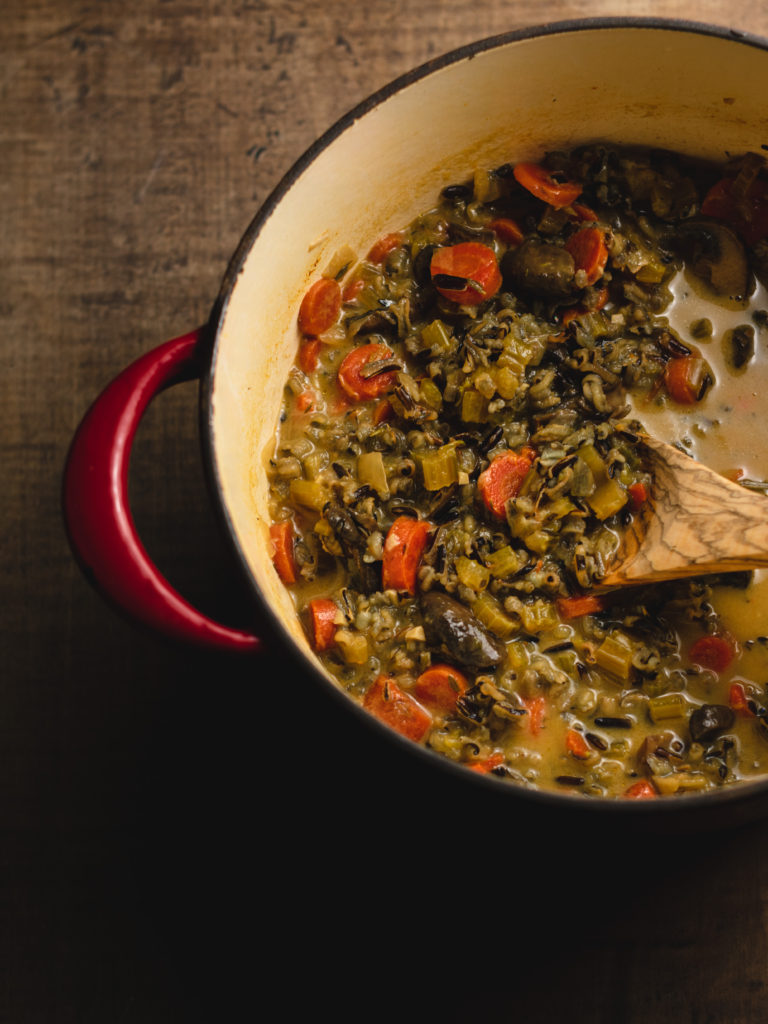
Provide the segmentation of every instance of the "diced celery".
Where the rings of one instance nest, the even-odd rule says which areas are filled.
[[[625,681],[629,680],[632,668],[632,650],[630,641],[623,634],[613,633],[605,638],[594,654],[597,665],[617,678]]]
[[[369,655],[368,641],[363,634],[346,629],[338,629],[333,637],[345,660],[349,664],[360,665],[365,663]]]
[[[604,520],[620,511],[628,501],[628,493],[617,479],[608,479],[586,500],[599,520]]]
[[[419,456],[419,460],[425,489],[435,491],[451,485],[458,481],[459,472],[457,456],[454,444],[447,444],[434,451],[430,451]]]
[[[492,633],[502,638],[506,638],[519,629],[518,623],[507,615],[497,600],[485,591],[480,594],[472,604],[472,610],[477,617]]]
[[[462,556],[460,556],[455,563],[456,570],[459,581],[464,585],[477,592],[483,591],[488,584],[490,577],[490,573],[488,569],[480,563],[475,560]]]
[[[462,399],[462,404],[461,417],[464,422],[473,423],[480,423],[485,422],[487,415],[487,411],[488,401],[476,390],[469,388],[463,392]]]
[[[524,604],[519,613],[521,620],[526,631],[533,634],[538,634],[559,624],[560,620],[554,604],[541,599],[530,603]]]
[[[290,481],[290,494],[292,499],[298,503],[319,513],[328,501],[328,493],[323,485],[315,481],[295,479]]]
[[[652,698],[648,704],[648,710],[651,720],[656,723],[670,719],[686,717],[689,705],[682,693],[675,693],[666,694]]]
[[[496,388],[499,395],[506,400],[513,398],[520,386],[520,382],[519,377],[514,374],[510,368],[506,367],[499,367],[495,373]]]
[[[431,408],[438,411],[441,409],[443,400],[440,390],[431,380],[426,379],[420,383],[420,392],[422,401]]]
[[[437,319],[424,327],[421,331],[421,338],[425,346],[431,348],[435,354],[444,354],[450,351],[453,347],[452,338],[448,328],[441,320]]]
[[[520,570],[525,561],[524,557],[511,546],[507,545],[486,556],[486,564],[491,573],[494,577],[501,578],[515,574]]]
[[[382,453],[377,451],[362,453],[357,460],[357,474],[361,484],[367,484],[373,488],[383,500],[388,498],[390,494]]]

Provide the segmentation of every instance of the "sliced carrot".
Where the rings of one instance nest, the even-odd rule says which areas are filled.
[[[503,753],[497,751],[485,758],[477,760],[467,763],[467,767],[471,770],[479,774],[487,774],[504,764],[505,758]]]
[[[671,359],[666,365],[664,375],[664,381],[667,391],[672,399],[680,404],[689,405],[694,404],[702,398],[711,379],[708,366],[704,359],[698,356],[691,355]]]
[[[746,690],[744,684],[738,681],[733,681],[729,688],[729,705],[734,711],[746,717],[754,716],[755,712],[750,705]]]
[[[373,421],[374,425],[378,425],[393,418],[394,414],[394,408],[386,398],[376,404],[373,413]]]
[[[309,335],[318,335],[326,331],[335,323],[340,311],[342,301],[340,284],[333,278],[319,278],[306,292],[300,306],[298,316],[298,325],[302,333]]]
[[[596,213],[589,207],[583,204],[574,203],[572,209],[578,220],[585,222],[595,222],[599,219]]]
[[[276,570],[282,581],[288,585],[295,583],[297,578],[297,569],[294,556],[294,534],[291,520],[284,520],[277,523],[271,524],[269,530],[272,547],[272,559]]]
[[[450,712],[455,709],[457,700],[469,687],[469,683],[466,677],[458,670],[452,666],[445,664],[436,664],[425,670],[417,679],[414,688],[414,694],[419,701],[431,709],[443,712]]]
[[[543,696],[539,696],[531,698],[520,698],[528,713],[528,726],[530,733],[534,736],[538,736],[542,729],[546,718],[547,707],[546,700]]]
[[[316,405],[317,397],[313,391],[309,389],[300,393],[296,399],[296,409],[300,412],[305,412],[311,409]]]
[[[634,799],[647,799],[657,797],[657,792],[651,783],[646,780],[641,780],[631,785],[623,794],[625,798]]]
[[[431,727],[432,721],[430,714],[412,697],[399,687],[391,676],[379,675],[368,689],[363,699],[363,707],[391,728],[415,742],[423,740]]]
[[[648,491],[646,485],[641,481],[637,481],[627,486],[627,491],[629,495],[631,510],[637,512],[648,499]]]
[[[604,610],[606,606],[605,600],[601,595],[586,594],[557,598],[555,603],[561,619],[568,620],[590,614],[594,614]]]
[[[725,636],[713,634],[702,637],[691,646],[689,653],[689,657],[692,663],[716,672],[721,672],[728,668],[736,656],[736,652],[733,642]]]
[[[601,277],[604,271],[608,256],[608,250],[605,240],[604,232],[597,227],[583,227],[569,238],[565,245],[566,250],[573,256],[577,272],[581,270],[585,272],[587,285],[592,285]]]
[[[569,754],[580,760],[585,760],[591,755],[591,748],[582,734],[578,731],[574,729],[569,729],[566,734],[565,740],[566,748]]]
[[[309,601],[309,610],[312,644],[315,651],[320,652],[326,651],[334,645],[334,639],[337,628],[335,620],[339,610],[334,600],[323,598],[316,598]]]
[[[412,519],[406,516],[400,516],[394,521],[387,534],[384,545],[382,567],[382,585],[384,590],[391,589],[411,594],[415,594],[417,574],[432,526],[428,521]]]
[[[465,242],[452,246],[438,248],[434,251],[430,264],[430,271],[433,283],[440,294],[451,301],[464,305],[476,305],[494,295],[502,284],[502,278],[495,253],[490,247],[478,242]]]
[[[300,367],[304,372],[309,374],[317,368],[319,361],[319,356],[322,345],[318,338],[310,337],[300,346],[298,356],[298,362]]]
[[[391,389],[396,379],[397,370],[385,370],[369,377],[365,375],[367,364],[393,359],[393,353],[386,345],[379,343],[370,343],[351,350],[343,359],[338,369],[338,381],[341,387],[348,396],[358,401],[371,399],[379,397]]]
[[[366,257],[369,262],[376,265],[382,263],[389,253],[402,244],[402,236],[398,233],[389,233],[380,238],[371,248]]]
[[[342,299],[344,303],[353,301],[365,286],[365,281],[361,278],[354,278],[345,285],[342,294]]]
[[[578,183],[566,181],[561,182],[556,180],[552,172],[537,164],[524,162],[516,165],[513,170],[514,177],[521,186],[538,198],[557,209],[568,207],[575,201],[582,191],[582,186]]]
[[[477,489],[488,511],[498,519],[504,519],[506,502],[518,494],[524,480],[532,466],[534,454],[531,449],[524,449],[520,452],[508,451],[496,457],[478,478]]]
[[[511,245],[518,245],[523,241],[525,236],[523,231],[515,220],[511,218],[497,218],[489,223],[488,227],[492,231],[504,242]]]

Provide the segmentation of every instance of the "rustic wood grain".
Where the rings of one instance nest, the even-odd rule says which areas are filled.
[[[454,804],[429,775],[394,787],[385,753],[377,770],[353,729],[326,721],[322,700],[299,687],[285,693],[285,667],[267,658],[258,665],[174,649],[122,621],[93,593],[72,561],[58,512],[61,470],[69,440],[90,399],[131,359],[205,319],[228,259],[251,217],[296,158],[344,112],[397,75],[458,45],[523,26],[587,16],[663,16],[705,21],[768,36],[768,8],[741,0],[688,2],[384,0],[377,4],[288,0],[5,0],[0,36],[0,201],[2,208],[0,319],[6,366],[0,377],[3,572],[0,587],[4,655],[0,686],[0,1018],[14,1024],[144,1023],[228,1019],[239,996],[252,1016],[275,991],[283,1002],[279,1019],[300,1019],[299,992],[340,1019],[374,1020],[372,1007],[395,1006],[399,1020],[660,1021],[752,1024],[765,1018],[768,903],[764,824],[699,839],[600,837],[498,820],[498,809]],[[200,466],[195,386],[185,384],[160,398],[142,425],[134,452],[132,490],[136,522],[159,567],[202,609],[236,624],[248,618],[248,596],[217,530]],[[406,976],[417,984],[407,1001],[399,992]],[[280,729],[290,715],[292,738]]]

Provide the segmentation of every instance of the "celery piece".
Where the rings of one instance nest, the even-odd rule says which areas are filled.
[[[630,641],[623,634],[614,633],[606,637],[595,653],[595,659],[598,666],[617,678],[626,681],[630,678],[632,667],[632,649]]]
[[[651,720],[656,723],[670,719],[686,717],[688,709],[688,703],[683,695],[675,692],[655,697],[649,700],[648,711]]]
[[[628,502],[628,493],[616,479],[607,479],[593,494],[586,499],[597,518],[602,521],[617,513]]]
[[[347,629],[338,629],[333,637],[340,650],[347,664],[361,665],[366,662],[369,654],[368,641],[364,635]]]
[[[327,451],[315,451],[302,458],[302,464],[306,477],[310,480],[316,480],[321,473],[326,467],[329,461],[329,457]]]
[[[439,388],[430,379],[426,379],[420,383],[420,395],[423,402],[432,409],[438,411],[442,408],[443,399]]]
[[[437,318],[421,330],[421,339],[425,346],[431,348],[435,354],[446,354],[453,348],[452,337],[447,326]]]
[[[519,629],[518,623],[507,615],[497,600],[485,591],[479,595],[476,600],[472,602],[472,610],[481,623],[485,626],[495,635],[503,639],[511,635]]]
[[[537,634],[553,628],[559,624],[560,620],[554,604],[541,599],[530,603],[524,604],[519,613],[521,620],[526,631],[533,634]]]
[[[547,514],[557,519],[563,519],[577,508],[568,498],[561,496],[554,501],[549,503],[546,507]]]
[[[593,444],[587,443],[579,448],[575,454],[579,458],[587,465],[595,481],[598,485],[609,479],[607,473],[607,467],[605,462]]]
[[[418,457],[419,464],[421,468],[424,487],[430,491],[436,491],[456,483],[459,475],[458,462],[454,444],[442,445],[437,451],[429,451]]]
[[[328,501],[328,493],[323,485],[315,481],[300,479],[295,479],[290,481],[290,494],[292,499],[298,503],[319,513]]]
[[[553,542],[553,536],[542,529],[537,529],[525,535],[524,542],[525,546],[531,551],[537,554],[546,554]]]
[[[490,573],[488,569],[480,563],[472,559],[462,556],[456,559],[455,566],[458,578],[461,583],[476,592],[484,590],[488,584],[490,577]]]
[[[387,499],[390,495],[387,477],[381,452],[374,451],[361,454],[357,460],[357,476],[362,484],[367,484],[375,490],[382,499]]]
[[[469,388],[463,392],[462,399],[461,419],[465,422],[476,423],[486,422],[488,401],[476,390]]]
[[[515,549],[507,545],[486,556],[486,563],[491,575],[497,578],[501,578],[515,574],[520,570],[525,561],[524,557],[519,554]]]
[[[507,367],[501,367],[497,369],[495,376],[496,389],[501,398],[507,400],[513,398],[517,392],[520,386],[520,379]]]

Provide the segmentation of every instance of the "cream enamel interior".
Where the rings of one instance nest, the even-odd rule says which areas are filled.
[[[265,463],[272,450],[284,382],[298,347],[296,315],[303,292],[340,247],[350,245],[362,254],[381,233],[406,225],[413,216],[434,204],[439,188],[470,176],[474,169],[539,157],[545,150],[598,140],[663,147],[715,159],[768,144],[768,116],[763,100],[768,91],[768,51],[727,37],[676,28],[614,26],[583,28],[512,40],[443,66],[392,93],[334,137],[290,184],[252,242],[224,310],[217,341],[211,396],[212,450],[223,501],[238,546],[259,589],[307,655],[312,656],[296,618],[292,601],[273,569],[269,552]]]

